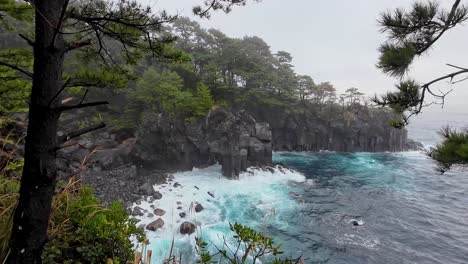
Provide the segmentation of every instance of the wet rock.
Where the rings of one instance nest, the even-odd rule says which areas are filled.
[[[144,213],[143,209],[137,206],[132,210],[132,213],[130,213],[134,216],[143,216],[144,214]]]
[[[173,184],[173,187],[178,188],[176,187],[180,187],[183,186],[179,183],[177,182]]]
[[[156,191],[153,193],[153,197],[158,200],[162,199],[163,195],[158,191]]]
[[[155,231],[163,227],[165,223],[164,222],[161,218],[158,218],[158,219],[152,222],[146,226],[146,229],[151,231]]]
[[[141,187],[140,185],[140,190],[143,195],[152,196],[154,193],[155,192],[152,184],[148,182],[144,183]]]
[[[198,212],[196,213],[203,211],[204,209],[204,208],[201,204],[197,203],[195,207],[195,212]]]
[[[182,210],[182,206],[180,206],[176,208],[179,210]]]
[[[179,205],[183,203],[179,201],[178,201],[176,202],[178,206]]]
[[[272,163],[272,133],[268,123],[257,123],[255,119],[245,111],[233,112],[220,107],[210,111],[206,116],[189,123],[167,114],[144,113],[142,117],[143,122],[138,128],[138,138],[131,154],[132,160],[156,169],[175,170],[189,170],[195,167],[201,167],[213,165],[217,162],[221,165],[223,174],[229,178],[237,178],[240,172],[245,171],[250,165],[266,165]],[[173,187],[179,187],[177,182]]]
[[[158,216],[162,216],[166,214],[166,211],[162,209],[158,208],[156,209],[155,209],[153,213]]]
[[[185,221],[187,222],[183,222],[180,227],[180,233],[183,234],[187,234],[189,235],[195,232],[196,231],[196,227],[193,223],[189,222]]]
[[[186,217],[186,213],[185,212],[181,212],[180,214],[179,212],[179,216],[182,218],[185,218]]]
[[[353,226],[362,226],[364,225],[364,221],[360,219],[351,219],[350,222]]]
[[[146,216],[151,218],[154,217],[154,214],[152,213],[150,213]]]

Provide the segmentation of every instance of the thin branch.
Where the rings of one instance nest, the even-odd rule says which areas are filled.
[[[468,77],[467,77],[463,78],[463,79],[452,82],[452,84],[455,84],[468,80]]]
[[[25,0],[25,2],[28,2],[35,10],[47,23],[48,24],[53,28],[55,29],[55,25],[53,25],[47,17],[36,7],[35,2],[34,0]]]
[[[34,75],[30,72],[15,65],[10,64],[5,62],[0,61],[0,65],[2,65],[18,71],[22,73],[28,77],[32,78],[33,76]]]
[[[86,89],[86,90],[79,104],[82,104],[84,101],[89,91],[89,89]]]
[[[64,135],[58,138],[58,143],[61,144],[62,144],[70,140],[71,139],[75,138],[93,131],[106,127],[106,124],[102,122],[85,128],[84,128]]]
[[[446,64],[446,65],[457,69],[464,70],[468,70],[468,68],[466,68],[458,66],[451,64]]]
[[[209,5],[207,9],[202,12],[198,14],[197,15],[201,17],[204,17],[214,6],[216,2],[216,0],[213,0],[211,4]]]
[[[464,73],[468,73],[468,69],[465,69],[458,71],[441,77],[436,79],[421,86],[422,88],[426,88],[433,84],[446,79],[452,79],[456,76]]]
[[[83,108],[96,106],[103,105],[107,105],[110,103],[106,101],[99,101],[97,102],[85,103],[81,103],[76,105],[64,106],[62,106],[56,109],[56,111],[61,112],[67,111],[70,110]]]
[[[51,47],[53,47],[55,48],[57,38],[59,34],[63,23],[65,19],[66,10],[68,6],[69,0],[65,0],[63,5],[59,21],[56,27],[55,26],[55,30],[53,38],[51,45]]]
[[[69,81],[70,83],[71,78],[67,78],[67,80],[65,82],[62,86],[60,90],[55,94],[53,98],[49,101],[48,106],[50,106],[55,99],[59,96],[68,85]]]
[[[35,44],[36,43],[24,35],[20,33],[19,36],[25,40],[30,46],[34,47]]]
[[[72,51],[72,50],[81,48],[87,46],[91,45],[92,44],[91,39],[88,39],[83,41],[72,43],[66,44],[66,52]]]

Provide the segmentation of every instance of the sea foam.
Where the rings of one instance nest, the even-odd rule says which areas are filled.
[[[216,246],[222,246],[224,238],[228,238],[232,235],[229,229],[229,223],[237,222],[249,226],[267,234],[270,227],[286,231],[288,227],[288,219],[300,211],[301,201],[295,198],[298,184],[312,184],[310,181],[306,181],[305,176],[295,171],[280,167],[276,167],[269,170],[252,168],[241,174],[238,180],[229,180],[221,175],[221,166],[217,165],[206,168],[172,174],[174,178],[164,185],[157,185],[153,187],[163,195],[162,199],[153,201],[146,199],[138,205],[134,204],[132,208],[138,206],[146,211],[145,215],[139,218],[137,226],[145,225],[159,218],[163,218],[165,225],[156,232],[145,230],[150,243],[149,247],[153,252],[152,263],[162,263],[169,255],[173,239],[174,247],[173,254],[177,256],[181,255],[184,263],[194,263],[195,249],[195,236],[200,236],[209,243],[211,250]],[[190,236],[179,234],[180,223],[188,221],[197,225],[197,232]],[[162,217],[156,216],[149,216],[157,207],[167,212]],[[197,202],[205,208],[200,212],[195,212],[194,207]],[[182,212],[187,213],[184,219],[178,215]]]

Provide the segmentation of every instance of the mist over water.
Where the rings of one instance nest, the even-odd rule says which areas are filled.
[[[182,236],[177,231],[182,220],[178,216],[177,201],[181,202],[184,211],[188,212],[191,202],[200,202],[206,209],[199,213],[188,213],[188,221],[201,223],[201,236],[217,245],[222,244],[222,238],[230,235],[228,222],[239,222],[266,233],[283,244],[283,249],[288,255],[297,256],[303,255],[309,263],[467,263],[468,249],[468,173],[456,170],[440,175],[436,172],[434,162],[421,152],[387,153],[298,153],[282,152],[274,154],[274,161],[285,163],[297,172],[275,170],[274,173],[258,170],[252,170],[241,175],[240,181],[232,181],[222,178],[219,166],[174,174],[175,178],[171,185],[158,187],[164,198],[155,204],[168,212],[163,218],[167,226],[156,232],[148,232],[156,263],[162,263],[162,256],[168,256],[173,236],[177,250],[189,263],[193,263],[194,237]],[[447,123],[460,128],[464,127],[464,123],[434,117],[432,121],[417,120],[410,126],[410,136],[428,146],[434,146],[439,139],[435,131]],[[353,219],[365,223],[361,226],[353,226]],[[180,183],[183,187],[173,188],[174,181]],[[147,223],[155,219],[144,218],[142,223]],[[149,204],[141,205],[151,211]],[[215,199],[209,195],[208,191],[215,194]]]

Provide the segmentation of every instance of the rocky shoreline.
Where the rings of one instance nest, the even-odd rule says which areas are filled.
[[[120,200],[127,207],[143,197],[159,197],[154,192],[152,185],[168,183],[171,173],[179,171],[189,171],[196,167],[202,168],[217,164],[221,164],[223,176],[233,180],[250,167],[272,168],[272,150],[301,151],[332,150],[343,151],[338,145],[330,149],[330,143],[321,149],[315,149],[323,145],[318,144],[316,130],[329,131],[318,121],[313,131],[313,119],[301,123],[294,114],[277,115],[272,111],[268,117],[256,113],[257,119],[245,111],[232,112],[222,108],[218,108],[210,111],[206,117],[190,122],[178,119],[162,114],[148,114],[143,123],[136,131],[121,129],[109,129],[97,132],[74,142],[71,147],[58,151],[57,164],[59,178],[65,179],[72,175],[78,176],[84,184],[91,186],[97,196],[105,205],[115,200]],[[376,135],[367,137],[369,142],[373,142],[371,137],[380,137],[385,144],[375,145],[372,150],[395,151],[421,149],[421,144],[407,139],[406,131],[398,131],[388,128],[394,136],[394,142],[383,134],[377,134],[385,128],[381,127]],[[383,122],[366,127],[367,134],[359,134],[361,138],[365,135],[369,135],[374,127],[387,125]],[[337,142],[334,134],[326,136],[323,142]],[[350,134],[344,138],[351,138],[356,130],[351,130]],[[357,144],[350,150],[357,150]],[[257,122],[258,119],[270,122]],[[369,150],[363,147],[363,151]],[[359,121],[361,126],[365,126]]]

